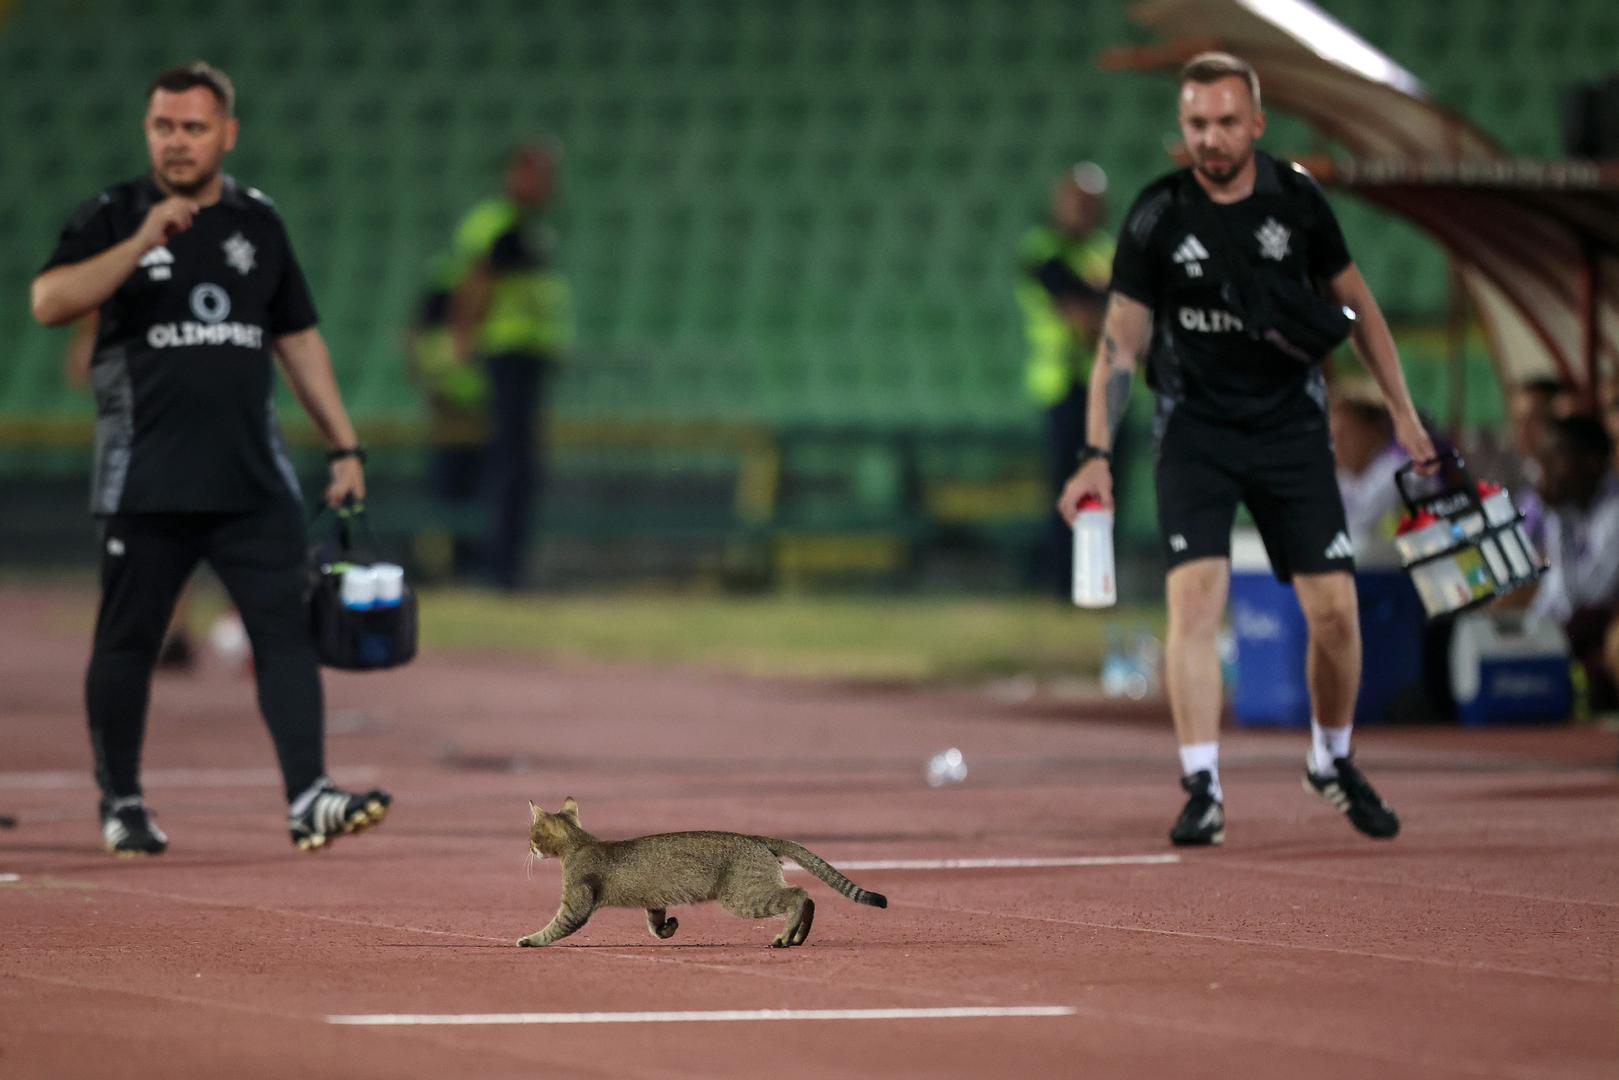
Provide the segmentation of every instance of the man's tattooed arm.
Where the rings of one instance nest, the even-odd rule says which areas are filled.
[[[1109,369],[1106,378],[1104,398],[1108,433],[1108,447],[1114,443],[1128,407],[1133,377],[1132,366],[1122,369],[1116,366],[1115,361],[1118,352],[1117,343],[1110,335],[1104,338],[1104,362]]]
[[[1150,333],[1151,311],[1143,304],[1114,292],[1109,298],[1097,361],[1092,372],[1087,419],[1086,443],[1106,449],[1112,447],[1127,410],[1134,370],[1146,347]]]

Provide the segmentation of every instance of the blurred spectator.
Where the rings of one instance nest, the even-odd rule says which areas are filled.
[[[476,535],[484,530],[472,528],[488,430],[489,380],[482,366],[459,361],[450,325],[450,302],[456,282],[452,259],[436,259],[408,335],[406,349],[412,375],[426,397],[429,413],[428,489],[437,511],[433,521],[417,535],[417,558],[429,575],[446,576],[466,574],[476,565]]]
[[[1619,606],[1619,477],[1612,465],[1613,445],[1601,423],[1585,415],[1557,418],[1549,423],[1538,460],[1542,471],[1541,492],[1547,507],[1545,554],[1550,565],[1529,608],[1531,615],[1554,620],[1565,628],[1573,654],[1587,670],[1592,708],[1607,709],[1619,705],[1614,672],[1605,661],[1602,650]]]
[[[1509,421],[1514,459],[1500,464],[1489,478],[1502,484],[1513,492],[1516,503],[1523,514],[1525,531],[1537,546],[1544,546],[1546,510],[1541,493],[1541,471],[1539,460],[1549,424],[1557,418],[1570,415],[1577,401],[1573,388],[1561,379],[1541,377],[1523,381],[1514,389],[1509,400]]]
[[[1609,372],[1603,376],[1599,384],[1598,399],[1602,423],[1616,451],[1615,468],[1619,470],[1619,372]]]
[[[1085,435],[1087,383],[1105,303],[1115,243],[1100,227],[1105,214],[1106,175],[1099,166],[1088,162],[1076,165],[1051,185],[1049,221],[1028,231],[1021,241],[1017,298],[1025,318],[1028,353],[1025,370],[1025,388],[1046,414],[1048,481],[1055,498],[1073,470]],[[1066,595],[1070,584],[1071,534],[1061,519],[1053,513],[1037,554],[1035,574],[1040,585]],[[1113,475],[1123,475],[1115,446]]]
[[[522,585],[536,484],[541,474],[538,460],[541,419],[549,386],[572,336],[571,302],[567,283],[556,267],[555,238],[542,219],[554,196],[555,153],[547,146],[531,142],[514,148],[506,164],[503,195],[476,205],[457,229],[454,250],[454,286],[449,303],[449,321],[456,357],[461,363],[482,365],[490,385],[489,432],[484,454],[482,484],[493,516],[484,556],[492,583],[509,590]]]
[[[1358,554],[1390,541],[1403,506],[1393,473],[1409,460],[1394,439],[1392,419],[1375,385],[1363,379],[1336,379],[1329,400],[1329,418],[1338,485],[1343,501],[1349,534]]]

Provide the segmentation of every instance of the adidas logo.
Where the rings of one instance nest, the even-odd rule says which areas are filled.
[[[1330,559],[1345,559],[1353,557],[1354,551],[1353,544],[1345,532],[1340,530],[1325,550],[1325,558]]]
[[[1174,534],[1169,539],[1169,545],[1172,551],[1178,553],[1187,550],[1188,546],[1188,542],[1183,534]]]
[[[1174,252],[1172,262],[1185,266],[1188,276],[1193,277],[1202,277],[1201,262],[1210,258],[1208,251],[1194,235],[1188,234]]]
[[[140,260],[137,267],[149,269],[149,280],[168,280],[172,275],[172,265],[175,261],[174,257],[167,247],[161,245],[146,253]]]

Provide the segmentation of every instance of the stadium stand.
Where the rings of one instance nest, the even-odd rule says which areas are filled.
[[[300,247],[353,412],[362,423],[407,425],[421,415],[400,354],[401,334],[430,257],[445,245],[459,213],[493,186],[496,159],[516,135],[552,132],[566,147],[558,228],[579,309],[579,350],[559,388],[560,423],[626,420],[1032,435],[1036,419],[1021,391],[1022,342],[1012,292],[1017,236],[1041,214],[1047,179],[1077,157],[1104,162],[1113,178],[1115,226],[1129,192],[1163,169],[1172,120],[1162,79],[1100,72],[1093,60],[1102,47],[1144,40],[1120,4],[1041,0],[714,0],[683,3],[613,0],[20,0],[0,30],[0,124],[8,161],[0,176],[0,341],[0,422],[86,417],[86,402],[59,377],[60,336],[31,325],[22,297],[54,231],[79,199],[142,167],[139,90],[160,67],[197,54],[222,65],[238,82],[244,137],[231,169],[275,197]],[[1608,69],[1619,45],[1619,12],[1598,0],[1539,6],[1488,0],[1340,0],[1324,5],[1521,155],[1558,154],[1560,87]],[[1448,291],[1443,256],[1417,232],[1364,205],[1339,199],[1343,223],[1366,273],[1396,322],[1442,319]],[[1277,117],[1267,144],[1276,151],[1323,149],[1304,127]],[[1483,415],[1500,414],[1487,375],[1469,382]]]

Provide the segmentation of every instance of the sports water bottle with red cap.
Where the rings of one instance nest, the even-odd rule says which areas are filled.
[[[1114,511],[1104,507],[1094,495],[1081,499],[1073,525],[1072,600],[1075,605],[1090,608],[1099,608],[1113,606],[1117,600],[1114,562],[1113,535]]]

